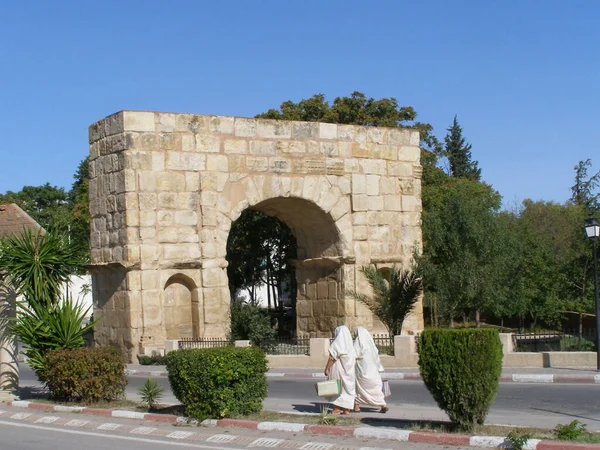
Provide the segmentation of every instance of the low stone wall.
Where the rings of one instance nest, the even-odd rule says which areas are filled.
[[[500,338],[503,345],[503,368],[510,368],[596,368],[596,352],[514,352],[512,334],[506,333],[501,333]],[[327,362],[329,349],[329,338],[311,338],[309,355],[267,355],[270,369],[305,368],[322,370]],[[418,357],[416,341],[416,335],[394,336],[394,356],[386,355],[381,355],[382,364],[387,369],[405,369],[418,368]],[[167,352],[177,349],[177,341],[167,341],[165,347]],[[250,345],[248,341],[236,341],[236,346],[245,346]]]

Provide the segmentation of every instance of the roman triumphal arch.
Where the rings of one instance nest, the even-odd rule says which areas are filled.
[[[297,283],[297,334],[312,337],[330,336],[335,326],[362,324],[378,332],[383,327],[364,306],[344,294],[349,290],[365,291],[369,288],[358,269],[372,262],[383,267],[409,263],[415,247],[421,247],[421,173],[418,131],[413,130],[170,113],[122,111],[89,126],[90,172],[91,251],[95,318],[103,318],[95,327],[95,341],[102,345],[119,345],[132,357],[163,348],[165,340],[192,337],[224,337],[228,334],[230,298],[227,276],[226,245],[231,224],[248,208],[276,216],[290,227],[298,242],[298,258],[295,262]],[[422,306],[420,302],[403,327],[407,330],[423,329]]]

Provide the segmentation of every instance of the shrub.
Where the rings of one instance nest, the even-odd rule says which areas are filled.
[[[250,340],[252,344],[261,348],[265,351],[271,350],[276,344],[276,331],[271,326],[270,319],[266,313],[257,306],[250,305],[239,302],[234,302],[231,307],[231,340]]]
[[[158,384],[154,378],[148,378],[143,386],[139,388],[138,393],[141,397],[143,403],[147,405],[149,410],[153,410],[156,406],[158,402],[162,397],[163,393],[163,388],[160,386]]]
[[[166,355],[161,355],[157,352],[153,352],[151,356],[143,355],[138,355],[137,357],[140,365],[165,365],[167,359]]]
[[[119,349],[112,347],[102,347],[100,348],[85,348],[53,351],[47,354],[46,375],[45,382],[52,396],[57,399],[88,403],[94,403],[100,401],[111,401],[119,399],[124,396],[127,379],[125,373],[125,361]]]
[[[437,329],[425,330],[419,337],[419,368],[425,384],[440,408],[446,412],[451,421],[466,431],[471,431],[477,423],[482,425],[498,390],[502,366],[502,347],[497,331],[492,329]]]
[[[28,364],[35,372],[39,380],[44,382],[46,378],[47,357],[49,352],[59,349],[71,349],[80,348],[85,345],[85,335],[91,331],[96,321],[84,325],[89,308],[85,309],[82,305],[66,297],[58,303],[50,305],[32,303],[28,305],[22,302],[17,302],[17,317],[12,319],[11,330],[27,347],[24,352],[28,359]]]
[[[167,368],[169,381],[173,392],[177,399],[185,406],[187,415],[201,420],[208,418],[219,418],[258,412],[262,409],[262,403],[268,393],[266,380],[267,362],[263,351],[256,347],[241,348],[231,347],[206,349],[187,349],[170,352],[167,356]]]
[[[554,435],[558,440],[562,440],[573,441],[579,439],[586,431],[586,425],[582,423],[577,420],[573,420],[570,424],[558,424],[553,431]]]

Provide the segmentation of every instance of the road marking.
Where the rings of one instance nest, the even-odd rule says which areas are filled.
[[[327,443],[313,442],[309,442],[299,448],[301,449],[299,450],[327,450],[332,448],[334,444]]]
[[[171,433],[166,436],[167,438],[180,439],[186,439],[190,437],[195,434],[194,432],[182,431],[176,431]]]
[[[218,434],[210,436],[206,441],[208,442],[223,443],[228,443],[238,438],[238,436],[225,434]]]
[[[138,434],[147,435],[155,431],[158,428],[150,427],[138,427],[128,432],[134,434]]]
[[[90,422],[91,421],[74,419],[64,424],[64,426],[82,427],[90,423]]]
[[[27,418],[33,414],[30,413],[16,413],[10,417],[11,419],[22,420]]]
[[[113,431],[121,427],[121,424],[113,423],[105,423],[97,427],[98,430],[102,430]]]
[[[265,447],[272,448],[276,447],[281,443],[285,441],[282,439],[266,438],[259,438],[249,444],[248,447]]]
[[[4,425],[11,427],[34,429],[46,431],[50,431],[60,433],[94,437],[106,439],[111,439],[149,443],[154,444],[159,444],[165,446],[175,446],[193,448],[200,448],[210,450],[214,450],[215,446],[209,446],[196,443],[189,443],[154,439],[119,435],[115,435],[86,431],[74,430],[42,426],[16,422],[4,421],[0,420],[0,425]],[[226,447],[219,447],[220,450],[240,450],[240,448]]]
[[[53,423],[60,418],[56,416],[45,416],[35,421],[34,423],[42,423],[49,424]]]

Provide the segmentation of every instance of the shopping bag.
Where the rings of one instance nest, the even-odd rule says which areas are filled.
[[[336,397],[341,394],[342,388],[342,380],[329,380],[327,381],[322,381],[315,384],[316,391],[318,396],[323,397]]]
[[[385,379],[386,380],[382,380],[382,391],[384,395],[384,398],[386,398],[391,396],[391,391],[389,383],[389,380]]]

